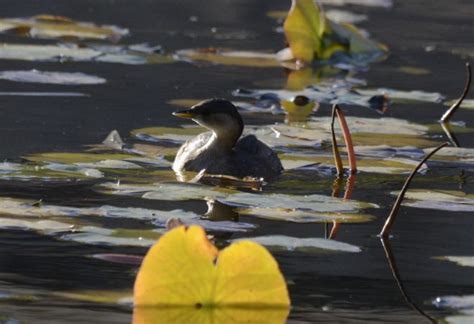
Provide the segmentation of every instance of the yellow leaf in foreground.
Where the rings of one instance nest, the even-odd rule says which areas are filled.
[[[235,243],[219,252],[207,239],[205,231],[200,226],[192,226],[187,229],[181,226],[167,233],[150,249],[143,262],[135,283],[134,292],[134,323],[236,323],[240,322],[283,323],[288,315],[290,301],[285,281],[276,261],[262,245],[248,241]]]
[[[322,36],[325,30],[325,18],[323,13],[318,6],[313,0],[292,0],[292,6],[284,23],[284,30],[287,41],[294,57],[305,62],[311,62],[315,56],[320,54],[322,43]]]

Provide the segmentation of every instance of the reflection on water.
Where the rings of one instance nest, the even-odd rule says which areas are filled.
[[[101,39],[91,42],[63,36],[52,41],[43,28],[34,40],[24,32],[0,34],[0,43],[15,45],[0,47],[0,70],[17,72],[0,80],[3,95],[0,123],[0,148],[6,163],[0,164],[0,195],[23,203],[14,215],[2,211],[0,237],[0,322],[13,323],[131,323],[133,309],[123,299],[72,299],[86,291],[94,297],[132,290],[137,264],[89,256],[113,254],[141,256],[169,218],[177,217],[209,226],[219,246],[225,246],[233,239],[279,235],[301,238],[330,238],[362,248],[357,252],[275,249],[274,253],[289,284],[293,304],[289,322],[430,322],[456,312],[435,307],[429,302],[438,296],[473,295],[472,269],[434,258],[441,256],[472,256],[471,219],[469,212],[403,207],[389,243],[376,237],[394,200],[390,193],[399,190],[414,161],[427,149],[448,138],[462,149],[438,159],[414,179],[413,188],[456,191],[465,199],[472,199],[472,112],[461,108],[453,119],[467,125],[451,124],[446,136],[440,127],[432,128],[445,110],[440,93],[450,99],[459,97],[462,66],[470,51],[473,4],[460,0],[443,3],[421,0],[394,3],[392,8],[351,6],[341,8],[368,18],[359,25],[391,48],[387,60],[362,69],[345,66],[325,66],[288,72],[278,64],[264,67],[177,63],[168,53],[185,48],[226,48],[242,50],[265,50],[282,48],[282,35],[273,31],[279,23],[265,15],[272,10],[287,10],[289,2],[212,1],[205,7],[191,1],[136,1],[133,6],[124,2],[66,2],[51,0],[2,2],[2,17],[27,17],[45,11],[71,17],[76,21],[94,21],[97,26],[118,25],[130,31],[126,37],[123,29],[115,30],[122,38],[115,44],[100,28]],[[177,185],[168,165],[184,136],[200,130],[186,129],[169,141],[146,143],[147,138],[129,134],[132,129],[160,126],[161,136],[178,125],[169,100],[187,98],[230,97],[234,89],[298,90],[314,84],[311,94],[350,84],[343,93],[353,101],[342,106],[348,117],[365,117],[350,120],[359,155],[359,175],[334,179],[334,168],[326,138],[331,105],[316,101],[260,113],[243,112],[246,123],[262,130],[276,122],[285,123],[276,127],[290,144],[275,148],[287,161],[311,166],[289,170],[277,181],[257,188],[233,184],[225,193],[209,188],[186,191]],[[327,215],[315,215],[313,201],[303,211],[289,195],[338,197],[380,205],[367,211],[363,223],[323,221]],[[235,206],[240,198],[283,193],[271,201],[262,196],[261,200],[279,207],[266,214]],[[120,145],[96,148],[94,152],[83,153],[84,146],[100,142],[115,128],[123,136]],[[10,80],[24,76],[25,71],[49,83],[26,83]],[[72,72],[82,73],[74,85],[56,84]],[[273,92],[260,99],[244,98],[245,103],[275,103]],[[39,221],[62,223],[54,232],[38,226]],[[194,318],[182,313],[167,313],[174,322]],[[380,88],[404,90],[386,94],[371,90]],[[258,312],[256,318],[274,322],[269,314]],[[372,106],[389,118],[381,121],[378,113],[364,107]],[[299,212],[297,222],[286,221],[289,214]],[[206,180],[212,185],[230,180],[211,178]],[[377,135],[365,132],[369,118],[371,133],[378,124]],[[333,200],[317,206],[342,206]],[[350,211],[352,216],[360,216],[359,206]],[[40,214],[53,206],[55,215]],[[424,204],[432,207],[433,199],[422,199]],[[247,319],[253,312],[236,312]],[[170,185],[159,192],[159,183]],[[228,192],[239,195],[234,202]],[[354,94],[352,87],[365,90]],[[415,95],[423,101],[409,101]]]

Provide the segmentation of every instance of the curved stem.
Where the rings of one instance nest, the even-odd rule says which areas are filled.
[[[332,113],[331,126],[331,127],[333,154],[336,168],[338,177],[344,173],[343,165],[339,151],[335,133],[334,123],[335,123],[336,112],[338,108],[338,106],[337,105],[333,105]]]
[[[422,161],[418,164],[409,176],[406,181],[400,192],[392,209],[384,225],[382,230],[379,235],[384,238],[388,237],[388,236],[397,216],[402,202],[404,198],[406,192],[413,178],[423,164],[433,155],[442,148],[450,143],[446,142],[437,147],[424,157]]]
[[[357,172],[356,160],[351,134],[345,118],[345,116],[341,109],[340,110],[339,106],[335,105],[336,114],[337,116],[342,130],[345,143],[348,156],[349,163],[349,167],[352,174]]]
[[[403,283],[401,279],[395,258],[389,240],[386,238],[382,237],[381,242],[384,249],[385,253],[392,275],[395,280],[400,291],[404,299],[407,304],[421,315],[427,319],[431,323],[436,323],[438,322],[427,314],[414,303],[409,296],[406,291]]]
[[[465,87],[461,96],[445,113],[441,118],[440,122],[448,122],[452,116],[460,106],[467,95],[469,91],[471,83],[472,77],[472,73],[470,63],[466,63],[467,76],[466,80]]]

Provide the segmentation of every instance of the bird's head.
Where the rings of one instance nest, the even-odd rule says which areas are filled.
[[[232,137],[237,136],[236,140],[240,137],[244,126],[242,119],[237,109],[230,101],[223,99],[207,99],[191,107],[190,109],[174,112],[173,115],[178,117],[191,119],[200,125],[214,132],[219,138]]]

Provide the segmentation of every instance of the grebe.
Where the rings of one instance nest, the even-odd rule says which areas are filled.
[[[244,126],[243,121],[237,109],[231,102],[224,99],[209,99],[196,104],[189,109],[173,113],[174,116],[190,119],[209,130],[189,140],[180,147],[173,164],[173,170],[178,173],[185,171],[194,171],[199,172],[204,169],[210,174],[228,175],[242,178],[248,176],[272,180],[282,172],[283,168],[278,156],[272,149],[252,135],[248,135],[241,138]]]

